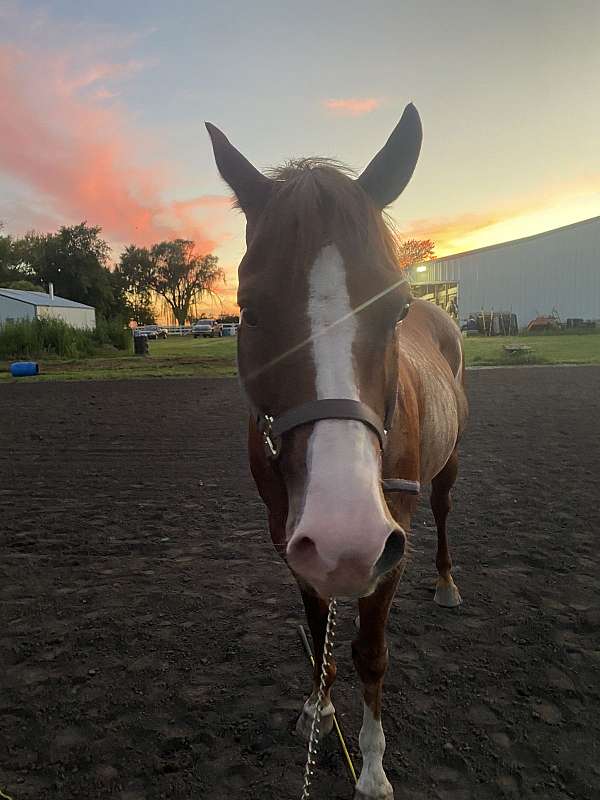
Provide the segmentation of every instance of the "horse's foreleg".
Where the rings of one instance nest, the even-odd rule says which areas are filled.
[[[387,579],[383,581],[372,595],[359,601],[360,624],[358,635],[352,644],[353,662],[363,685],[363,721],[359,737],[359,742],[363,763],[355,794],[355,800],[393,800],[393,789],[386,776],[383,766],[383,757],[385,750],[385,739],[381,719],[382,694],[384,677],[388,663],[388,650],[385,635],[385,629],[393,597],[403,569],[398,567]]]
[[[308,740],[315,713],[318,693],[320,685],[324,643],[328,612],[328,604],[323,600],[300,587],[307,619],[314,646],[315,665],[313,675],[313,686],[312,691],[304,706],[296,725],[296,731]],[[321,713],[320,730],[321,736],[330,733],[333,727],[334,707],[331,701],[330,690],[336,676],[336,665],[333,657],[328,665],[325,700]]]
[[[430,501],[437,528],[438,538],[438,544],[436,560],[436,566],[439,574],[434,599],[437,604],[446,607],[456,607],[462,603],[459,591],[453,580],[451,573],[452,562],[448,547],[447,526],[447,519],[451,506],[450,492],[456,480],[458,469],[458,456],[456,448],[443,469],[432,481],[432,488]]]

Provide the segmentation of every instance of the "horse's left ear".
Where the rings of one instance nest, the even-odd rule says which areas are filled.
[[[232,145],[224,134],[215,126],[207,122],[206,127],[211,138],[215,158],[220,175],[234,192],[241,208],[249,219],[262,211],[270,193],[273,181],[260,172]]]
[[[422,127],[420,117],[413,103],[407,105],[399,122],[384,146],[373,159],[356,181],[368,193],[379,208],[383,209],[398,197],[407,185],[414,171],[420,153],[422,138]]]

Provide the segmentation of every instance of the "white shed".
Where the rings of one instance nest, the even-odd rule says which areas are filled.
[[[538,315],[549,315],[555,310],[563,321],[570,319],[600,320],[600,216],[532,236],[428,261],[410,268],[410,279],[417,295],[435,299],[442,306],[455,297],[460,319],[481,311],[510,312],[516,314],[519,327],[523,328]]]
[[[95,311],[93,307],[51,294],[29,291],[0,288],[0,325],[8,321],[41,318],[50,318],[59,319],[76,328],[94,329],[96,325]]]

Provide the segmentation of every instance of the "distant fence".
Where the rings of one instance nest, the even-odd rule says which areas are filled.
[[[165,325],[164,324],[163,328],[167,331],[168,335],[180,336],[189,335],[193,332],[191,326]]]

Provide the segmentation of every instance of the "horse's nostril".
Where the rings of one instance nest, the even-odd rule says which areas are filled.
[[[293,543],[294,554],[298,557],[303,558],[309,557],[316,552],[316,544],[309,536],[303,536]]]
[[[375,571],[377,575],[383,575],[393,568],[400,561],[404,554],[405,544],[405,534],[399,529],[392,532],[388,537],[384,549],[375,566]]]

